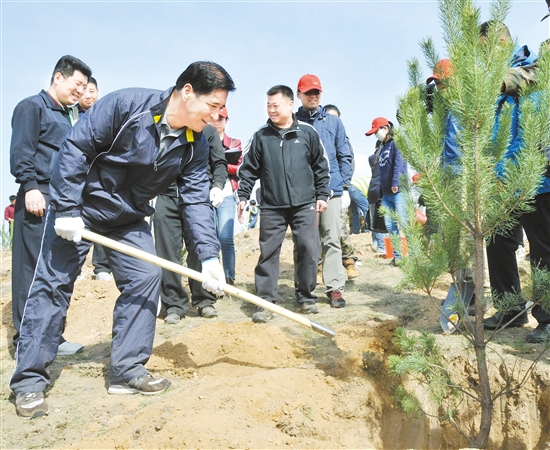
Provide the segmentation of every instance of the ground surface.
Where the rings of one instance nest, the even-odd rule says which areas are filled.
[[[50,411],[49,416],[26,422],[16,416],[8,382],[14,366],[11,343],[10,251],[2,254],[1,286],[2,328],[0,345],[1,371],[1,448],[206,448],[327,448],[458,448],[465,444],[450,427],[428,418],[407,418],[394,403],[395,380],[386,375],[386,358],[395,351],[391,341],[396,325],[436,334],[453,362],[467,370],[471,362],[460,337],[441,335],[438,308],[421,292],[396,292],[394,288],[401,276],[401,269],[389,265],[389,260],[376,258],[370,247],[370,234],[351,236],[357,250],[359,276],[346,286],[345,297],[349,305],[344,309],[331,309],[319,285],[320,313],[310,318],[338,332],[333,341],[280,316],[267,325],[251,324],[252,306],[234,297],[221,299],[217,305],[218,319],[203,319],[192,312],[177,325],[168,325],[159,317],[153,355],[147,366],[153,374],[169,377],[174,385],[160,396],[109,396],[106,392],[113,304],[118,294],[114,282],[93,281],[89,261],[84,268],[85,279],[77,282],[69,314],[65,338],[86,345],[83,354],[56,359],[49,369],[53,382],[47,394]],[[547,358],[543,358],[533,378],[519,395],[508,396],[508,401],[496,406],[492,438],[492,448],[546,448],[550,429],[550,394]],[[237,236],[237,287],[253,292],[253,270],[259,254],[256,229]],[[541,347],[524,343],[525,336],[536,324],[532,321],[528,327],[503,332],[497,342],[508,358],[519,357],[519,368],[528,366]],[[281,255],[280,305],[297,312],[293,299],[291,238],[287,237]],[[436,294],[439,301],[445,297],[448,286],[444,281]]]

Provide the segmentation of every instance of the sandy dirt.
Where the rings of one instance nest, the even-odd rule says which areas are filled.
[[[320,314],[308,317],[338,332],[333,341],[280,316],[264,326],[251,323],[250,316],[255,308],[240,299],[225,297],[217,302],[218,319],[201,319],[193,310],[177,325],[167,325],[158,318],[154,350],[147,367],[154,375],[168,377],[173,385],[160,396],[110,396],[106,393],[113,305],[118,294],[114,282],[94,281],[89,260],[83,270],[85,279],[77,282],[69,313],[65,338],[86,345],[83,354],[57,358],[49,368],[53,383],[47,393],[50,415],[29,422],[16,417],[8,380],[14,368],[11,319],[10,252],[2,253],[1,282],[2,331],[0,344],[1,372],[1,448],[147,449],[152,448],[251,449],[280,448],[325,449],[459,448],[466,443],[450,426],[431,418],[407,418],[395,404],[394,390],[398,382],[387,374],[386,358],[397,351],[392,344],[393,331],[399,325],[436,334],[446,348],[451,362],[468,373],[474,360],[464,352],[460,337],[441,335],[438,309],[423,293],[394,290],[402,271],[372,253],[369,233],[350,237],[357,249],[359,277],[348,282],[345,293],[346,309],[331,309],[322,287],[318,286]],[[525,389],[496,407],[491,448],[550,448],[550,381],[547,358],[543,358]],[[237,236],[237,287],[253,292],[253,270],[259,254],[257,229]],[[524,371],[541,347],[524,343],[524,338],[536,323],[532,320],[528,327],[503,332],[497,342],[510,359],[518,356]],[[293,299],[292,262],[292,242],[289,234],[284,244],[281,259],[280,296],[284,307],[297,312]],[[474,423],[477,405],[466,401],[463,406],[466,419]],[[437,293],[438,302],[445,297],[448,285],[443,281]]]

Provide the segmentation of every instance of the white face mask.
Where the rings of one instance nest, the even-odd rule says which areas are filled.
[[[376,138],[380,141],[383,142],[385,139],[388,133],[388,130],[385,128],[380,127],[375,133]]]

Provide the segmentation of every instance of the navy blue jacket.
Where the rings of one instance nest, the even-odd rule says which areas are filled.
[[[164,92],[156,90],[132,88],[116,91],[103,97],[83,115],[69,134],[60,149],[59,162],[54,170],[51,182],[51,204],[58,217],[81,216],[85,223],[93,229],[104,232],[128,225],[151,215],[154,211],[149,202],[168,188],[173,181],[177,179],[180,195],[180,206],[186,230],[190,237],[196,244],[197,254],[200,260],[218,256],[220,247],[216,235],[213,211],[209,201],[210,182],[207,174],[209,151],[208,142],[204,136],[189,129],[176,139],[162,156],[158,157],[160,138],[160,120],[164,112],[173,88]]]
[[[47,193],[47,186],[50,181],[52,173],[60,147],[65,137],[71,128],[67,111],[56,102],[46,91],[43,90],[38,94],[22,100],[16,107],[12,117],[12,132],[10,150],[10,165],[11,173],[26,192],[32,189],[39,189],[43,187],[43,191]]]
[[[349,186],[353,173],[353,157],[344,126],[339,117],[327,113],[323,106],[319,106],[317,110],[312,114],[301,106],[298,110],[296,115],[299,120],[306,122],[313,126],[317,131],[325,148],[329,160],[330,172],[330,188],[334,196],[341,196],[343,193],[343,186]]]
[[[318,134],[311,125],[295,120],[289,130],[281,131],[274,126],[270,120],[255,133],[245,149],[242,162],[238,170],[239,184],[238,191],[239,201],[245,201],[249,199],[256,180],[260,178],[260,190],[262,202],[261,209],[277,209],[303,206],[321,200],[327,201],[330,192],[329,187],[329,171],[327,157],[319,138]]]
[[[380,181],[383,195],[390,195],[394,193],[391,190],[392,186],[399,186],[399,178],[403,175],[407,175],[407,164],[404,160],[393,139],[392,139],[382,145],[380,152],[378,163],[380,170]]]

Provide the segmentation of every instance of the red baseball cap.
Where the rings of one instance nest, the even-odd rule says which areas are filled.
[[[318,77],[314,75],[310,74],[306,74],[299,79],[297,90],[303,93],[307,92],[311,90],[318,90],[322,93],[322,88],[321,83]]]
[[[373,120],[371,129],[364,134],[367,136],[369,136],[375,133],[380,127],[385,126],[389,126],[390,123],[386,118],[382,117],[378,117]]]
[[[443,80],[449,78],[454,72],[454,67],[449,59],[443,59],[438,61],[435,66],[433,71],[433,75],[426,80],[426,84],[430,84],[433,80]]]
[[[228,114],[227,107],[224,106],[220,111],[219,114],[220,117],[227,118],[228,120]]]

